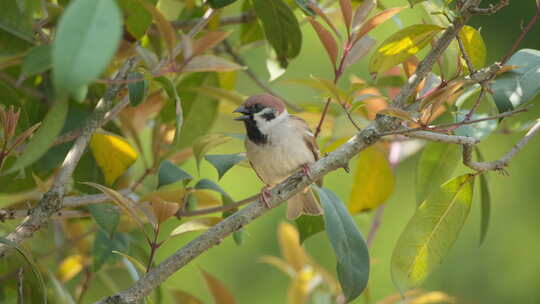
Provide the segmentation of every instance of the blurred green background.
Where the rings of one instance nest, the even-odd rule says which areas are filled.
[[[456,244],[443,264],[428,280],[423,288],[427,290],[440,290],[458,298],[458,303],[512,303],[529,304],[540,303],[540,186],[540,138],[536,138],[514,159],[508,168],[509,176],[489,173],[493,208],[490,228],[484,244],[479,247],[479,200],[475,198],[473,210]],[[240,303],[285,303],[290,279],[274,267],[258,262],[259,257],[266,255],[280,256],[276,235],[278,224],[285,219],[283,205],[247,226],[243,245],[237,246],[229,237],[165,281],[165,287],[189,291],[209,303],[213,302],[198,268],[205,269],[220,279],[231,291]],[[370,304],[397,292],[390,279],[390,258],[397,239],[416,208],[414,196],[415,173],[418,154],[396,166],[396,190],[387,202],[381,226],[371,250],[373,262],[369,288]],[[508,51],[520,32],[522,21],[526,24],[532,17],[536,8],[534,0],[511,1],[511,5],[496,15],[475,17],[471,25],[480,28],[488,48],[488,62],[499,59]],[[310,27],[303,25],[304,39],[301,55],[292,62],[283,79],[305,78],[311,75],[332,78],[332,73],[323,49]],[[219,183],[237,200],[258,192],[262,185],[250,169],[235,166]],[[335,274],[335,257],[325,234],[321,233],[306,241],[305,246],[315,260]],[[523,134],[506,135],[494,133],[480,146],[487,159],[500,158]],[[339,170],[328,175],[324,183],[346,202],[350,193],[351,176]],[[289,100],[305,101],[317,98],[309,89],[278,82],[269,84]],[[266,53],[264,46],[246,51],[242,54],[258,76],[267,79],[265,64]],[[158,262],[168,256],[195,237],[198,233],[190,233],[164,245],[158,252]],[[213,130],[239,133],[244,132],[241,125],[222,115]],[[374,30],[374,36],[380,42],[400,26],[396,19]],[[237,87],[239,92],[248,95],[262,92],[241,73]],[[540,25],[530,32],[520,48],[540,48]],[[407,10],[399,15],[402,25],[408,25],[426,20],[415,10]],[[355,217],[363,235],[367,235],[374,211]],[[234,141],[210,153],[243,152],[243,144],[239,141]],[[349,71],[366,78],[367,59],[349,68]],[[200,176],[217,180],[216,171],[204,161]],[[96,300],[104,292],[98,284],[91,286],[86,301]],[[132,284],[131,279],[127,275],[116,282],[122,289]],[[382,1],[387,7],[405,5],[407,1]],[[538,106],[524,115],[532,119],[539,116]],[[189,162],[183,169],[196,173],[195,165]],[[362,296],[353,303],[366,303],[366,297]],[[174,228],[175,220],[168,221],[168,229]],[[498,1],[482,1],[486,4]],[[511,124],[511,118],[506,123]]]

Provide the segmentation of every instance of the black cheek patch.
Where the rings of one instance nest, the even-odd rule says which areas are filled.
[[[266,113],[261,116],[267,121],[271,120],[275,118],[275,114],[272,112],[268,112],[270,113]]]

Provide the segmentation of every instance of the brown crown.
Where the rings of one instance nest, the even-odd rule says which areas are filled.
[[[282,100],[272,95],[268,94],[258,94],[260,95],[255,95],[250,97],[244,102],[244,106],[246,107],[250,107],[255,105],[258,104],[262,106],[274,108],[278,113],[282,113],[285,109],[285,106]]]

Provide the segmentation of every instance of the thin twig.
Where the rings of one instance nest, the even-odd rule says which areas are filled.
[[[522,150],[525,145],[540,131],[540,119],[538,119],[536,123],[526,134],[520,141],[513,146],[511,150],[504,155],[504,156],[497,160],[489,162],[477,162],[472,160],[472,153],[474,149],[472,145],[463,145],[463,163],[470,168],[477,171],[490,171],[494,170],[498,171],[502,170],[509,165],[510,161],[518,152]]]
[[[437,131],[456,126],[466,125],[473,124],[485,121],[491,120],[495,120],[515,115],[516,114],[524,112],[527,112],[529,108],[521,108],[496,115],[477,119],[452,123],[443,124],[431,126],[424,126],[412,128],[403,128],[390,131],[384,132],[379,135],[384,136],[403,134],[419,131]]]
[[[219,212],[224,212],[232,210],[244,205],[245,205],[258,199],[259,195],[260,194],[256,194],[249,197],[240,201],[230,204],[215,207],[189,211],[180,209],[179,210],[176,215],[178,217],[188,217],[204,215]]]

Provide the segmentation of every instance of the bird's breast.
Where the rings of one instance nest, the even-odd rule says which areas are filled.
[[[247,156],[258,175],[267,185],[274,185],[282,181],[300,168],[303,164],[310,163],[315,161],[312,151],[309,149],[301,136],[295,137],[288,135],[282,136],[270,136],[268,143],[263,145],[259,145],[247,139],[246,146]]]

